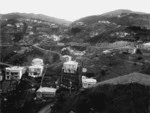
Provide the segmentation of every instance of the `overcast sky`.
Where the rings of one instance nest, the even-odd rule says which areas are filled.
[[[4,14],[6,13],[15,12],[19,12],[32,13],[49,15],[50,16],[64,19],[68,20],[73,21],[82,17],[83,17],[91,15],[101,14],[104,13],[118,9],[127,9],[135,11],[150,13],[150,7],[149,0],[0,0],[0,13]]]

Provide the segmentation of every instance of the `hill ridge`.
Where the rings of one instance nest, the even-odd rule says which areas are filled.
[[[12,13],[2,14],[0,14],[1,17],[4,18],[8,18],[9,16],[10,19],[15,17],[14,16],[17,18],[21,18],[19,17],[26,18],[32,18],[39,19],[50,22],[53,22],[57,24],[63,24],[68,25],[72,22],[64,19],[63,19],[50,16],[43,14],[28,13],[13,12]]]

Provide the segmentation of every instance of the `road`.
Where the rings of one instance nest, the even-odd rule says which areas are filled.
[[[0,65],[4,65],[9,67],[13,66],[11,65],[6,63],[0,62]]]
[[[48,50],[46,50],[42,48],[41,48],[37,46],[39,45],[35,44],[31,47],[33,47],[39,50],[44,53],[47,53],[45,52],[50,53],[51,53],[59,55],[59,59],[61,60],[62,56],[59,52]]]

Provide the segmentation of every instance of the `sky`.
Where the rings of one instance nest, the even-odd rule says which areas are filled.
[[[149,0],[0,0],[0,13],[3,14],[14,12],[28,13],[43,14],[53,17],[59,18],[71,21],[73,21],[81,18],[84,17],[92,15],[97,15],[105,13],[111,11],[119,9],[127,9],[140,12],[150,13],[150,7]]]

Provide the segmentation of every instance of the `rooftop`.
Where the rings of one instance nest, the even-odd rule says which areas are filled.
[[[63,64],[71,64],[75,65],[79,63],[75,61],[68,61]]]
[[[7,67],[6,70],[23,70],[24,68],[25,67],[14,66],[12,67]]]
[[[56,90],[56,88],[48,87],[42,87],[38,89],[37,92],[55,92]]]

